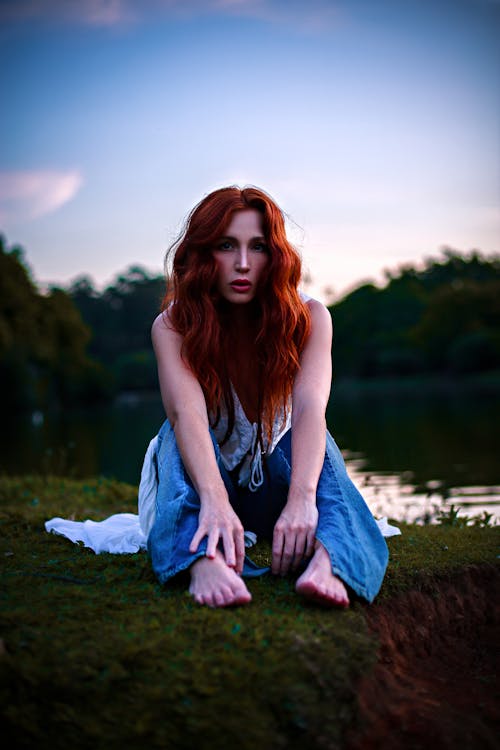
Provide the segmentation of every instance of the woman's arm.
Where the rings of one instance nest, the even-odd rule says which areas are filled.
[[[152,329],[152,339],[157,361],[161,394],[167,417],[174,431],[177,443],[184,465],[200,498],[201,505],[198,528],[191,542],[190,551],[195,552],[204,536],[208,536],[207,557],[215,557],[218,542],[222,539],[226,564],[242,572],[245,547],[242,524],[232,508],[216,460],[214,448],[209,431],[209,423],[205,400],[200,384],[181,356],[182,337],[170,326],[167,311],[155,319]]]
[[[326,430],[325,413],[331,386],[331,357],[332,325],[330,313],[321,303],[311,299],[308,303],[312,319],[311,332],[301,356],[301,366],[295,381],[292,396],[292,470],[287,502],[275,526],[273,538],[272,572],[284,574],[297,567],[304,556],[312,556],[318,516],[316,504],[316,491],[325,456]]]

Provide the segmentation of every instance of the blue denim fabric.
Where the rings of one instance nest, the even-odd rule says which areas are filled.
[[[343,580],[355,593],[371,602],[379,591],[388,562],[387,545],[372,515],[362,497],[348,477],[342,456],[332,436],[327,432],[325,460],[317,488],[318,523],[316,537],[329,552],[333,573]],[[148,539],[148,548],[155,574],[162,583],[189,566],[206,552],[207,539],[202,540],[196,553],[189,553],[189,545],[197,528],[200,505],[199,498],[184,468],[172,427],[166,420],[159,433],[157,458],[159,483],[156,501],[156,518]],[[271,539],[274,525],[286,501],[291,471],[291,431],[287,432],[271,454],[264,459],[264,484],[255,492],[237,486],[237,480],[223,467],[218,446],[214,441],[217,462],[232,505],[246,529],[255,532],[259,538]],[[246,556],[243,574],[246,578],[267,573],[270,568],[259,568]]]

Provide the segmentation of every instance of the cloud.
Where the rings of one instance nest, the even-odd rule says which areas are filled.
[[[83,176],[77,170],[69,171],[42,170],[38,171],[22,171],[0,172],[0,224],[5,225],[32,220],[55,211],[74,198],[83,183]]]
[[[5,24],[12,23],[34,22],[65,23],[101,27],[108,27],[125,24],[135,19],[135,14],[132,9],[133,3],[129,0],[16,0],[16,2],[7,2],[0,0],[0,22]]]
[[[140,4],[133,0],[19,0],[14,2],[0,1],[0,21],[4,24],[31,22],[40,22],[105,27],[125,26],[129,24],[175,18],[194,19],[211,17],[236,17],[294,26],[306,31],[319,31],[338,23],[341,0],[293,0],[144,0]]]
[[[133,15],[131,11],[122,0],[87,0],[87,3],[79,3],[77,7],[85,12],[85,19],[89,25],[102,26],[112,26],[133,20]]]

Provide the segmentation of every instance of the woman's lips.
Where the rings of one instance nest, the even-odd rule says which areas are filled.
[[[244,293],[249,291],[252,285],[250,281],[242,279],[243,280],[237,280],[233,281],[230,285],[234,291],[240,293]]]

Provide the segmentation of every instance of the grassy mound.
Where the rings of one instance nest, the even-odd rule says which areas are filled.
[[[43,522],[53,516],[101,519],[115,512],[136,510],[136,488],[107,480],[74,481],[61,478],[0,478],[0,555],[4,563],[1,618],[0,693],[3,736],[13,747],[62,748],[207,748],[339,748],[358,717],[357,685],[375,667],[378,641],[367,625],[365,605],[356,601],[348,611],[327,611],[304,603],[294,594],[294,578],[278,579],[268,576],[248,582],[254,601],[245,608],[215,611],[197,607],[186,592],[186,579],[180,578],[168,587],[161,587],[154,578],[146,555],[101,555],[45,532]],[[441,582],[469,564],[496,563],[499,528],[403,527],[403,537],[389,539],[391,562],[379,603],[409,589],[438,590]],[[259,562],[269,561],[269,547],[261,544],[251,556]]]

